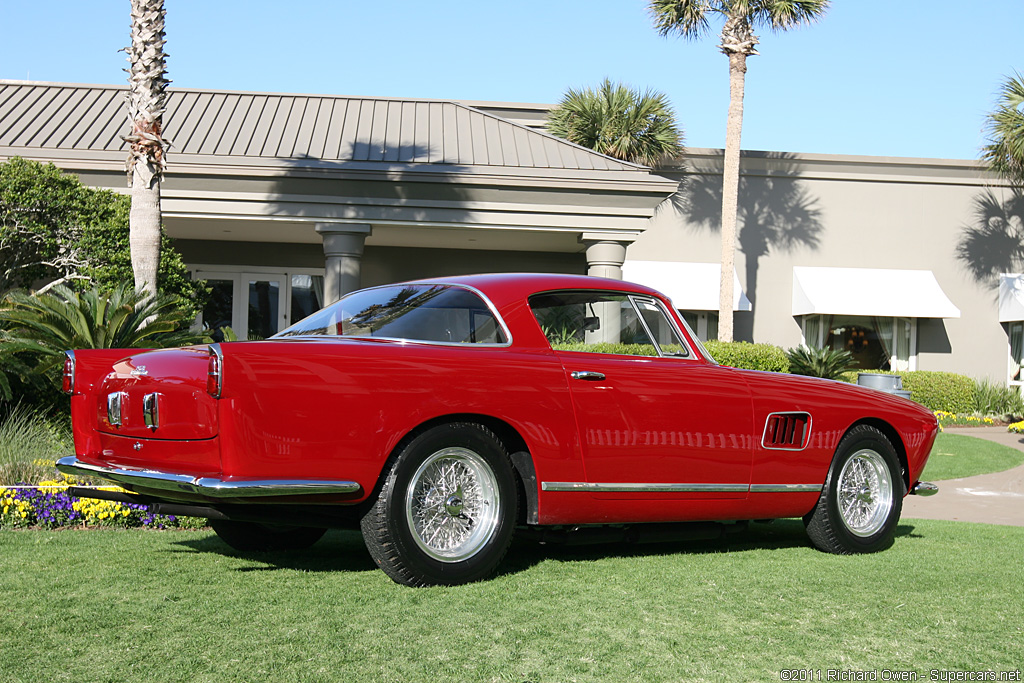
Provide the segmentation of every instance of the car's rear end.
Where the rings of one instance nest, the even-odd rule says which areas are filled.
[[[57,468],[66,473],[98,476],[154,499],[214,503],[242,502],[254,499],[281,501],[351,495],[361,488],[355,481],[246,476],[245,472],[225,471],[220,437],[224,358],[219,345],[152,351],[125,350],[83,350],[68,352],[64,372],[64,389],[70,394],[76,456],[60,459]]]

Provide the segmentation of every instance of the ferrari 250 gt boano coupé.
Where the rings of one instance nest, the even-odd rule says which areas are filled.
[[[935,493],[935,486],[919,480],[938,430],[932,413],[905,398],[838,382],[717,365],[664,296],[649,288],[615,280],[566,275],[498,274],[417,281],[358,290],[268,339],[159,350],[80,350],[67,352],[63,383],[71,398],[76,455],[59,460],[60,471],[109,479],[132,493],[77,488],[79,495],[137,502],[157,512],[203,516],[224,542],[239,550],[292,550],[310,546],[329,528],[360,528],[374,562],[396,581],[410,585],[459,584],[484,578],[497,568],[517,531],[543,539],[609,530],[631,539],[671,524],[803,518],[812,544],[825,551],[844,554],[878,551],[891,544],[905,495]]]

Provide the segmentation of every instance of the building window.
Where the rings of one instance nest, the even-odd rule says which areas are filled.
[[[704,342],[718,339],[718,332],[719,316],[718,312],[712,311],[679,311],[680,314],[690,328],[697,336],[700,341]]]
[[[849,351],[853,356],[857,369],[869,370],[874,369],[907,371],[916,369],[916,319],[874,316],[822,315],[802,315],[803,344],[810,347],[820,347]]]
[[[1018,321],[1008,322],[1009,332],[1009,350],[1010,354],[1008,375],[1009,375],[1009,385],[1020,385],[1024,384],[1024,378],[1022,374],[1021,366],[1024,361],[1024,322]]]
[[[197,320],[197,328],[212,330],[211,336],[217,341],[223,341],[224,329],[230,327],[238,339],[264,339],[317,311],[323,306],[324,288],[322,270],[300,269],[244,268],[221,266],[196,266],[191,269],[194,278],[206,280],[212,291],[210,300]]]

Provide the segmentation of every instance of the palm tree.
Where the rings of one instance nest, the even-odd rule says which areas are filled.
[[[127,166],[131,181],[130,244],[135,286],[155,296],[160,255],[161,214],[160,207],[160,184],[165,164],[165,149],[169,144],[162,136],[162,119],[165,109],[167,80],[165,76],[164,30],[165,14],[162,0],[131,0],[132,44],[126,50],[130,64],[128,108],[132,132],[123,138],[131,144]]]
[[[6,370],[19,374],[25,372],[45,376],[63,362],[65,349],[132,348],[149,348],[179,346],[198,342],[200,337],[187,330],[189,322],[181,310],[178,297],[166,295],[153,297],[125,283],[111,290],[93,290],[77,293],[62,285],[55,286],[46,293],[29,293],[23,290],[14,290],[8,293],[0,305],[0,375]],[[0,398],[10,398],[10,386],[6,378],[0,376]]]
[[[569,89],[559,104],[550,111],[546,127],[551,134],[617,159],[649,166],[656,166],[663,162],[679,156],[682,152],[683,135],[675,121],[675,116],[666,95],[650,90],[640,93],[621,83],[613,83],[607,78],[595,89],[585,88],[581,90]]]
[[[719,340],[733,341],[733,267],[735,251],[744,88],[747,56],[757,55],[758,38],[754,33],[754,28],[765,27],[781,31],[812,22],[822,16],[830,4],[830,0],[649,0],[649,10],[659,35],[676,34],[688,39],[700,39],[709,33],[711,18],[723,18],[720,49],[729,57],[730,101],[727,123],[723,176],[721,273],[719,311]]]
[[[986,117],[986,131],[989,143],[983,148],[982,157],[992,169],[1016,184],[1024,185],[1024,78],[1017,72],[1013,77],[1007,78],[1002,86],[996,110]]]

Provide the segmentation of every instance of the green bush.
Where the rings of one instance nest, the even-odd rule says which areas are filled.
[[[1018,389],[984,379],[975,382],[974,405],[974,412],[983,415],[1010,416],[1012,421],[1024,416],[1024,402]]]
[[[552,348],[556,350],[597,353],[620,355],[647,356],[657,356],[658,352],[652,344],[631,344],[604,342],[596,343],[574,342],[552,342]]]
[[[866,372],[877,374],[893,374],[901,376],[904,390],[911,391],[911,399],[934,411],[941,411],[957,414],[975,412],[975,380],[967,376],[949,372],[935,371],[895,371],[871,370]],[[847,372],[838,379],[856,384],[858,372]]]
[[[715,360],[723,365],[740,368],[784,373],[789,371],[790,363],[786,354],[781,348],[768,344],[754,344],[746,342],[722,342],[715,340],[703,342],[708,351]]]

